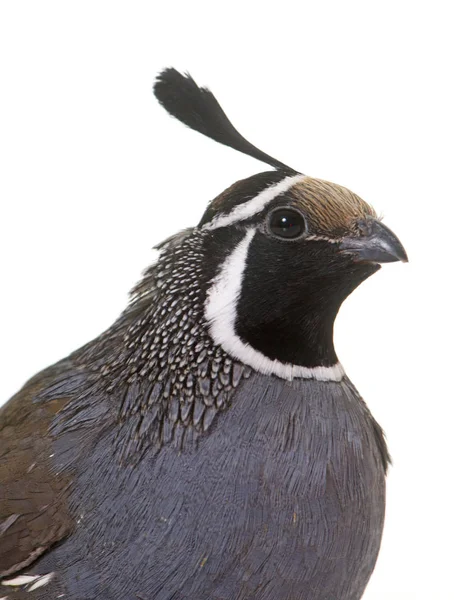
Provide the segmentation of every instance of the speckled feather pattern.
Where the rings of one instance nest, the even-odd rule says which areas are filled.
[[[141,283],[133,290],[131,304],[114,327],[74,356],[75,361],[83,368],[87,367],[93,375],[87,382],[89,394],[100,395],[104,392],[113,399],[113,410],[118,411],[117,418],[129,432],[129,444],[123,439],[117,448],[124,460],[138,460],[143,449],[150,448],[157,452],[163,444],[171,444],[180,449],[186,444],[192,444],[201,432],[208,430],[216,414],[228,405],[231,394],[243,377],[248,377],[251,372],[250,368],[232,359],[220,346],[213,343],[204,320],[204,300],[210,277],[203,265],[204,253],[201,248],[208,234],[198,230],[187,230],[162,245],[158,261],[148,269]],[[64,417],[72,421],[72,411],[79,412],[79,401],[68,405]],[[61,393],[58,381],[48,393]]]
[[[203,268],[205,233],[190,229],[162,244],[160,257],[133,292],[131,305],[107,332],[30,383],[29,397],[35,407],[59,405],[59,411],[50,419],[47,456],[55,479],[72,482],[66,486],[69,537],[46,553],[27,569],[26,576],[54,575],[43,586],[30,591],[30,583],[14,591],[15,599],[108,599],[199,600],[205,598],[224,600],[358,600],[372,571],[379,548],[384,514],[384,480],[388,456],[381,431],[348,379],[337,382],[302,380],[289,381],[259,374],[230,358],[210,337],[203,316],[203,300],[215,273]]]
[[[341,303],[353,289],[378,269],[377,264],[355,261],[340,237],[370,252],[375,211],[346,188],[302,175],[253,146],[233,127],[213,94],[176,70],[167,68],[158,77],[154,94],[167,111],[195,130],[277,168],[237,183],[209,205],[197,227],[177,234],[160,245],[160,256],[133,291],[130,305],[106,332],[65,359],[35,376],[0,411],[0,600],[360,600],[373,570],[380,546],[385,510],[385,477],[389,457],[382,431],[339,365],[332,341],[332,326]],[[391,239],[395,251],[384,258],[405,260],[405,252],[394,234],[382,227],[383,244]],[[275,365],[292,367],[288,381],[279,370],[263,369],[264,357]],[[291,209],[290,221],[271,223],[278,208]],[[228,345],[236,337],[248,351],[242,354]],[[323,366],[324,380],[315,379]],[[297,380],[293,366],[302,367]]]

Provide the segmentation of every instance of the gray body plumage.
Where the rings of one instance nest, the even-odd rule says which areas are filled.
[[[385,498],[385,470],[381,432],[348,378],[338,383],[301,380],[290,382],[254,373],[240,384],[233,396],[230,408],[217,416],[209,435],[200,437],[197,444],[183,452],[167,445],[156,454],[146,451],[137,464],[124,467],[111,459],[112,451],[123,431],[114,425],[108,401],[87,402],[78,412],[80,427],[68,426],[60,432],[54,447],[54,467],[59,472],[73,472],[74,480],[70,497],[71,512],[77,516],[77,527],[68,541],[57,547],[36,563],[30,573],[56,572],[56,577],[34,598],[98,599],[209,600],[359,600],[364,590],[377,558],[383,525]]]
[[[211,202],[197,226],[175,235],[159,246],[160,256],[133,291],[131,304],[103,334],[59,363],[35,376],[0,411],[0,600],[255,600],[360,600],[377,560],[384,520],[386,470],[389,459],[383,433],[338,362],[333,343],[333,324],[342,301],[361,283],[380,268],[380,263],[408,259],[401,243],[364,200],[344,187],[300,174],[254,147],[234,129],[213,94],[171,68],[159,76],[154,92],[169,112],[194,129],[277,168],[235,183]]]

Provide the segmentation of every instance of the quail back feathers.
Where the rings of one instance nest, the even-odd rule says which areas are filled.
[[[130,305],[106,332],[62,361],[33,377],[0,411],[0,598],[30,599],[277,600],[359,600],[374,568],[380,544],[385,510],[385,476],[389,457],[382,431],[337,360],[332,338],[334,320],[344,298],[384,262],[407,259],[402,245],[366,202],[342,186],[305,176],[255,148],[234,129],[212,93],[174,69],[162,71],[154,87],[157,98],[168,111],[191,128],[276,168],[236,183],[211,202],[198,225],[175,235],[159,245],[160,256],[133,291]]]

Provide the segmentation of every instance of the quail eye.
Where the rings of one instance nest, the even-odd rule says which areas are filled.
[[[305,229],[305,221],[303,216],[297,211],[289,209],[278,209],[271,214],[269,221],[269,227],[271,232],[278,237],[288,239],[295,239],[304,233]]]

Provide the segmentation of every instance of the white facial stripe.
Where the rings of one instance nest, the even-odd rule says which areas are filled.
[[[264,189],[256,196],[250,200],[237,206],[227,214],[221,214],[217,216],[211,221],[201,228],[209,230],[227,226],[235,222],[244,220],[260,212],[274,199],[281,194],[289,190],[292,186],[301,181],[307,176],[299,174],[286,177],[280,181]]]
[[[291,380],[295,378],[317,379],[323,381],[340,381],[344,375],[344,370],[339,363],[330,367],[315,367],[311,368],[282,362],[270,359],[247,343],[242,340],[235,332],[235,325],[237,313],[237,303],[240,295],[249,247],[255,234],[255,229],[250,227],[244,237],[225,261],[220,271],[209,290],[205,307],[205,314],[213,340],[223,348],[230,355],[261,373],[275,375],[284,379]]]

